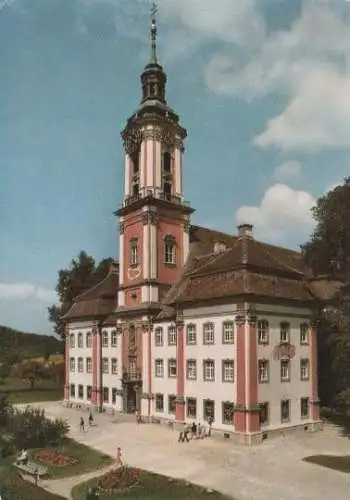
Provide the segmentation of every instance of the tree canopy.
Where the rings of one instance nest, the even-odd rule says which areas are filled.
[[[110,265],[113,260],[112,258],[105,258],[98,265],[92,256],[88,255],[85,251],[81,251],[76,258],[72,260],[69,267],[58,271],[58,281],[55,289],[59,298],[59,304],[48,307],[49,320],[54,324],[54,330],[57,335],[64,339],[64,324],[61,318],[70,308],[75,298],[82,293],[99,282],[107,275]]]
[[[308,242],[301,247],[306,263],[316,275],[324,275],[331,279],[338,279],[343,280],[345,285],[350,283],[350,177],[345,179],[343,184],[336,187],[319,199],[313,211],[316,227]],[[331,313],[322,314],[319,329],[318,345],[319,371],[319,391],[322,404],[338,410],[344,415],[350,416],[350,326],[349,322],[350,314],[349,291],[345,287],[338,296]]]
[[[345,179],[343,184],[336,187],[318,200],[316,205],[313,209],[313,216],[316,222],[316,227],[309,241],[300,247],[307,263],[316,275],[326,275],[336,277],[350,278],[350,177]]]

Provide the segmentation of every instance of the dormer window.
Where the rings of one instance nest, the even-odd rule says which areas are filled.
[[[132,265],[136,265],[138,262],[138,242],[136,238],[134,238],[130,240],[130,264]]]
[[[176,263],[176,242],[174,237],[169,235],[165,237],[164,254],[164,260],[165,264],[175,265]]]

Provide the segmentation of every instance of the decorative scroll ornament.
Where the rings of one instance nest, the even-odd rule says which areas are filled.
[[[255,314],[251,313],[249,313],[247,319],[250,326],[254,328],[255,326],[256,328],[257,320],[257,316]]]
[[[136,267],[129,267],[127,270],[127,276],[129,280],[134,280],[138,278],[140,276],[141,272],[141,265],[137,265]]]
[[[121,221],[119,224],[119,233],[122,234],[123,234],[125,229],[125,225],[124,222]]]
[[[291,359],[295,357],[296,351],[296,347],[291,344],[288,343],[284,344],[280,344],[276,345],[273,351],[273,359],[277,361],[281,359]]]
[[[175,137],[174,144],[175,148],[179,149],[182,152],[184,152],[184,143],[182,139],[177,137],[176,139]]]
[[[184,321],[183,312],[181,311],[177,311],[176,314],[176,318],[175,322],[177,327],[180,327],[184,325]]]
[[[147,224],[156,225],[157,220],[157,216],[156,212],[152,211],[147,211],[142,214],[142,221],[143,225],[149,225]]]
[[[170,130],[167,128],[161,128],[157,127],[157,128],[148,129],[143,131],[142,135],[144,139],[148,139],[157,141],[161,142],[164,146],[171,148],[175,146],[175,142],[174,133]]]
[[[139,150],[142,140],[143,136],[142,132],[139,128],[135,128],[126,135],[124,139],[124,148],[126,153],[130,156],[131,156]]]
[[[190,224],[189,220],[186,220],[183,225],[184,232],[189,233],[190,228]]]
[[[235,322],[237,326],[243,326],[245,323],[246,319],[245,314],[239,313],[238,313],[235,318]]]

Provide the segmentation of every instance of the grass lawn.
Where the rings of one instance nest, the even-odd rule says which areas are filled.
[[[155,474],[145,471],[141,471],[139,483],[128,490],[114,494],[107,494],[100,493],[99,500],[125,499],[132,500],[210,500],[233,500],[232,497],[228,497],[218,492],[207,492],[207,490],[195,485],[182,481],[169,478],[161,475]],[[89,488],[97,485],[97,477],[85,483],[79,485],[73,488],[72,493],[73,500],[85,500],[85,496]]]
[[[303,459],[303,461],[314,464],[329,468],[335,470],[346,473],[350,473],[350,455],[341,456],[325,455],[313,455],[315,456],[310,456]]]
[[[63,497],[52,494],[22,479],[13,466],[2,463],[0,459],[0,491],[3,500],[63,500]]]
[[[45,401],[55,401],[63,399],[63,387],[58,385],[53,381],[48,380],[44,381],[39,381],[35,384],[34,389],[30,389],[28,381],[12,377],[6,379],[4,384],[0,385],[0,395],[7,394],[9,401],[14,404],[21,403],[29,403]]]

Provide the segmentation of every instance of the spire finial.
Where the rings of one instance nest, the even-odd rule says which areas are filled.
[[[151,63],[157,64],[156,45],[157,28],[156,23],[156,15],[158,11],[157,5],[154,1],[151,8],[151,44],[152,42],[151,49]]]

